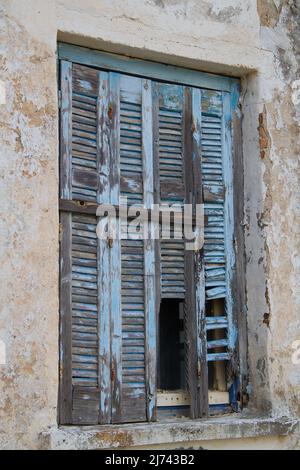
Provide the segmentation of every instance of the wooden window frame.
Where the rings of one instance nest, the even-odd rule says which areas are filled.
[[[98,51],[68,44],[58,43],[58,60],[64,60],[105,70],[114,71],[165,82],[219,91],[226,94],[226,114],[227,138],[225,144],[227,148],[227,154],[231,156],[232,170],[232,175],[227,174],[229,190],[235,195],[244,193],[242,142],[242,114],[238,103],[239,95],[239,80],[234,78],[221,76],[154,62],[141,60]],[[230,368],[235,379],[232,387],[230,400],[232,405],[236,410],[246,404],[248,379],[246,307],[245,296],[245,275],[243,215],[244,207],[243,197],[233,196],[233,207],[226,206],[228,218],[235,220],[228,247],[234,257],[234,266],[228,288],[232,291],[232,311],[230,319],[237,333],[237,343],[234,348],[230,363]],[[65,353],[60,358],[60,419],[62,423],[70,421],[70,417],[65,405],[67,395],[70,396],[70,378],[66,372],[65,363],[69,360],[70,338],[66,341],[69,326],[64,320],[63,314],[60,326],[60,351]],[[198,368],[199,375],[189,379],[194,385],[195,392],[201,390],[201,394],[197,392],[191,399],[193,402],[191,418],[205,417],[208,413],[208,389],[206,375],[200,372],[206,365],[206,350],[201,355],[203,362],[199,361]],[[60,200],[60,206],[67,228],[70,222],[67,212],[79,212],[85,214],[95,214],[98,204],[89,202],[78,203],[74,201]],[[62,278],[64,274],[64,268],[68,266],[68,251],[69,247],[67,241],[70,234],[67,230],[61,240]],[[70,308],[70,281],[67,285],[69,295],[61,295],[60,312]],[[64,145],[68,138],[64,133],[64,127],[61,122],[61,151],[62,159],[68,158],[68,154],[65,150]],[[201,334],[204,335],[205,305],[200,305],[200,312]],[[190,284],[193,292],[196,288],[194,281],[196,273],[189,269],[190,277]],[[198,265],[201,261],[199,252],[199,259],[197,263],[187,257],[186,261],[190,267]],[[190,295],[192,304],[187,307],[193,313],[195,306],[192,299],[197,299],[197,294]],[[198,196],[201,204],[201,191],[195,187],[195,192]],[[61,178],[68,180],[70,174],[66,173]],[[200,338],[195,341],[206,342],[204,337]],[[192,147],[189,151],[196,151]]]

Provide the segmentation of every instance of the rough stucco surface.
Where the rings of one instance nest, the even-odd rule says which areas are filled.
[[[300,366],[292,363],[292,342],[300,339],[300,216],[299,166],[300,138],[299,2],[291,0],[145,0],[26,0],[0,0],[0,87],[2,91],[0,103],[0,183],[1,205],[0,213],[1,257],[0,340],[6,344],[7,365],[0,365],[0,448],[38,448],[40,433],[57,426],[58,353],[58,158],[57,91],[56,50],[57,38],[86,46],[242,77],[242,97],[245,174],[245,214],[247,298],[249,335],[250,408],[258,413],[267,411],[273,416],[300,417]],[[298,436],[289,437],[245,439],[199,443],[204,448],[270,447],[277,448],[299,448]]]

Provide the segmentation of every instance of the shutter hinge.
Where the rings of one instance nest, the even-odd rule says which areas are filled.
[[[58,108],[61,109],[62,105],[62,93],[60,89],[58,92]]]

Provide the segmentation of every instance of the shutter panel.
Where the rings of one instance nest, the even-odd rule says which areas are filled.
[[[97,424],[99,417],[99,362],[98,333],[99,329],[98,300],[99,295],[98,282],[98,246],[96,232],[96,217],[77,213],[61,212],[61,360],[62,376],[61,413],[60,420],[62,424]],[[61,200],[96,201],[98,188],[97,163],[97,109],[99,73],[92,69],[62,61],[61,66],[61,86],[62,96],[61,119]]]
[[[157,184],[158,188],[158,203],[171,205],[176,204],[181,206],[185,200],[184,141],[185,124],[184,119],[184,87],[176,85],[164,84],[155,83],[155,97],[154,95],[156,126],[157,154],[156,161],[158,172]],[[168,239],[169,234],[162,231],[160,245],[160,265],[161,287],[161,298],[173,298],[184,299],[185,295],[185,267],[184,240],[176,238]]]
[[[99,73],[95,70],[83,66],[73,65],[72,94],[72,154],[71,163],[72,167],[71,174],[71,198],[86,201],[97,201],[98,182],[97,165],[97,106],[99,79]]]
[[[113,317],[120,315],[120,336],[115,340],[120,366],[113,385],[116,391],[113,406],[112,422],[133,422],[150,420],[154,418],[155,399],[155,368],[156,364],[155,349],[155,295],[154,246],[151,240],[135,239],[122,239],[120,244],[119,265],[121,276],[121,311],[112,311]],[[119,120],[120,124],[119,145],[120,164],[118,168],[120,181],[120,190],[121,202],[126,196],[128,205],[133,204],[149,208],[153,202],[152,114],[151,99],[151,82],[138,78],[119,75]],[[129,226],[129,232],[135,234],[134,227]]]
[[[231,121],[230,95],[226,93],[204,91],[202,95],[202,162],[203,188],[205,211],[204,257],[205,273],[205,289],[206,301],[224,300],[224,311],[220,316],[206,316],[206,328],[210,333],[215,331],[215,337],[207,342],[207,361],[212,362],[230,360],[234,346],[236,332],[232,319],[232,296],[231,285],[234,262],[233,235],[232,172],[230,125]]]
[[[67,319],[68,329],[65,333],[64,354],[65,367],[63,371],[64,377],[68,376],[68,397],[64,407],[68,409],[68,413],[64,413],[62,418],[65,423],[86,424],[94,424],[98,422],[99,395],[98,372],[98,336],[97,291],[97,243],[95,237],[96,218],[73,214],[61,213],[62,231],[62,247],[61,294],[62,298],[61,313]],[[66,279],[64,271],[68,265],[69,271]],[[64,301],[67,297],[69,301],[66,310]]]
[[[113,73],[101,72],[88,67],[62,62],[61,71],[62,108],[61,117],[61,200],[76,201],[76,213],[61,213],[62,233],[61,304],[62,328],[61,343],[63,376],[62,385],[61,423],[86,424],[154,420],[155,412],[156,353],[156,332],[154,245],[153,241],[117,239],[110,244],[105,240],[98,240],[96,233],[97,217],[80,214],[80,204],[86,209],[88,203],[110,203],[118,206],[120,197],[128,199],[128,204],[137,204],[150,208],[153,200],[152,90],[150,81]]]
[[[72,370],[73,400],[72,419],[73,423],[89,424],[98,422],[99,398],[98,365],[98,310],[97,259],[96,218],[72,213],[72,241],[71,245],[72,249],[71,257],[72,263]]]
[[[156,163],[159,170],[156,183],[157,189],[156,201],[160,203],[177,204],[181,206],[185,203],[191,204],[195,211],[195,204],[202,203],[200,144],[201,122],[201,91],[187,87],[165,84],[156,84],[156,92],[154,96],[154,111],[157,121],[154,127],[154,137],[157,142],[156,151]],[[203,253],[195,255],[195,251],[185,251],[185,239],[170,239],[166,240],[162,238],[159,245],[161,298],[175,298],[184,300],[185,355],[186,361],[186,382],[190,397],[190,411],[192,419],[207,415],[207,383],[205,330],[203,321],[205,314],[204,275],[202,259]]]
[[[202,172],[205,213],[207,217],[207,223],[205,227],[205,247],[204,247],[206,287],[206,298],[209,300],[225,297],[226,290],[225,281],[225,256],[224,233],[224,184],[222,154],[222,97],[221,93],[204,91],[202,97]]]

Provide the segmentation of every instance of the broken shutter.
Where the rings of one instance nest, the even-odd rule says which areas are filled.
[[[96,235],[97,216],[85,214],[94,203],[94,214],[97,203],[119,205],[119,199],[126,197],[129,205],[134,204],[150,208],[153,201],[153,175],[151,85],[149,81],[94,69],[61,61],[61,89],[62,95],[61,118],[61,321],[62,380],[61,423],[87,424],[152,420],[154,416],[155,388],[155,312],[154,247],[151,241],[146,242],[142,239],[128,239],[99,240]],[[117,219],[117,228],[122,222]]]
[[[196,205],[202,203],[200,155],[201,99],[201,90],[177,85],[155,83],[154,90],[154,124],[155,158],[157,171],[156,182],[156,201],[160,206],[163,214],[165,204],[183,209],[183,204],[190,204],[192,209],[191,215],[195,215]],[[203,335],[203,319],[205,310],[204,299],[204,277],[202,263],[202,251],[201,256],[193,251],[187,251],[185,247],[187,240],[183,237],[176,237],[171,229],[171,239],[163,239],[168,236],[163,227],[157,249],[160,298],[182,299],[184,307],[184,314],[186,374],[186,385],[189,391],[191,405],[190,410],[192,418],[200,417],[206,414],[207,400],[200,399],[207,396],[206,384],[207,386],[205,327]]]
[[[236,340],[236,329],[234,324],[231,285],[234,265],[232,196],[231,121],[230,93],[164,83],[76,64],[63,59],[61,63],[61,156],[60,179],[61,237],[61,388],[60,423],[89,424],[155,420],[156,386],[156,322],[160,298],[175,298],[184,302],[185,320],[186,373],[191,402],[191,417],[199,417],[207,414],[208,379],[207,364],[222,362],[229,364],[230,382],[235,383],[236,367],[233,359]],[[143,240],[137,236],[133,239],[99,240],[96,235],[96,208],[99,203],[119,204],[125,197],[130,204],[150,209],[153,202],[160,204],[193,204],[205,202],[205,248],[195,253],[185,250],[185,239]],[[222,313],[210,314],[210,302],[223,301]],[[121,217],[117,222],[117,227],[124,227]],[[132,225],[128,231],[136,232]]]
[[[232,279],[235,261],[234,253],[232,176],[233,172],[231,152],[231,117],[230,94],[205,90],[202,94],[201,106],[202,110],[201,154],[201,165],[205,220],[204,243],[205,293],[206,307],[206,316],[205,321],[208,338],[207,345],[207,358],[208,364],[218,370],[218,363],[227,369],[227,388],[236,384],[236,365],[234,361],[234,352],[236,345],[236,329],[233,319],[233,306]],[[233,406],[237,399],[231,394],[231,399]]]

